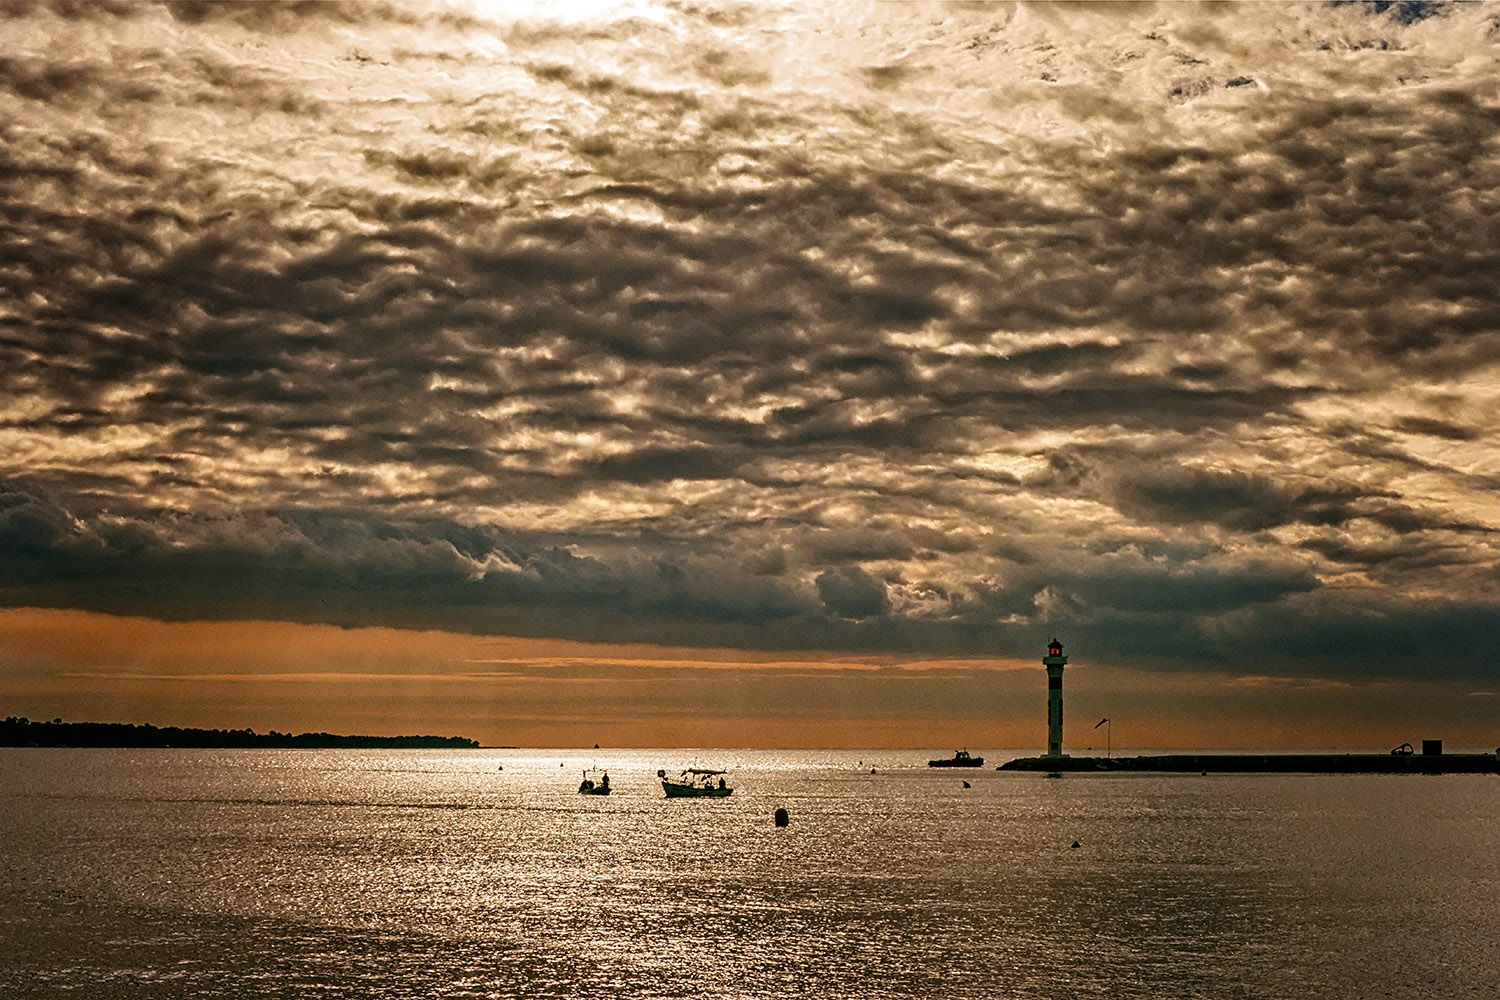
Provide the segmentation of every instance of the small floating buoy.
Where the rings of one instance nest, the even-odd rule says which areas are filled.
[[[789,816],[788,812],[785,808],[779,807],[775,810],[774,817],[774,824],[778,827],[787,827],[789,824]]]
[[[963,787],[967,789],[972,787],[971,786],[970,782],[966,781],[966,780],[962,782]]]
[[[876,773],[876,769],[872,767],[870,770],[870,774],[874,774]],[[1497,755],[1500,755],[1500,751],[1497,751]]]
[[[1070,847],[1073,849],[1081,848],[1081,844],[1075,840]]]

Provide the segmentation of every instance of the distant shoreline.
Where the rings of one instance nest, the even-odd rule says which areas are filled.
[[[228,730],[154,726],[147,724],[66,722],[59,720],[36,722],[26,718],[9,717],[0,722],[0,746],[21,747],[149,748],[207,748],[330,749],[481,748],[478,741],[462,737],[421,735],[392,737],[330,734],[325,732],[295,734],[278,732],[258,733],[251,729]]]

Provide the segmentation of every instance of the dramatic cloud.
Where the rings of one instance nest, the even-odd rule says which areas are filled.
[[[169,618],[257,619],[741,648],[1027,657],[1054,631],[1101,664],[1283,676],[1494,678],[1500,604],[1500,5],[1200,5],[678,4],[560,5],[55,2],[0,5],[0,603]]]

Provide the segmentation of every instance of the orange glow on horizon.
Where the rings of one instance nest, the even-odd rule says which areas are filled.
[[[261,621],[165,622],[68,610],[0,609],[0,695],[4,714],[85,721],[394,735],[417,733],[468,736],[490,746],[513,746],[974,747],[1027,749],[1045,742],[1045,674],[1037,661],[832,655],[610,644]],[[1153,672],[1084,663],[1069,665],[1065,695],[1065,750],[1080,753],[1103,739],[1091,723],[1109,715],[1113,747],[1378,748],[1440,735],[1453,747],[1492,744],[1494,699],[1461,685]]]

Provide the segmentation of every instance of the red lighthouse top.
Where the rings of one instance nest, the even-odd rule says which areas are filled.
[[[1068,659],[1062,652],[1062,644],[1054,637],[1048,647],[1048,655],[1042,660],[1043,664],[1049,668],[1060,668],[1067,663]]]

